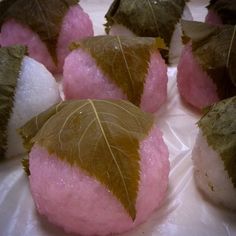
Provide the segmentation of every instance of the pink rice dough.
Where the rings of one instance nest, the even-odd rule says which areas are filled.
[[[2,25],[0,37],[0,46],[8,46],[16,44],[28,45],[29,56],[35,59],[45,65],[47,69],[54,73],[61,73],[63,66],[65,57],[70,53],[68,47],[71,42],[76,41],[89,36],[93,36],[93,28],[92,23],[87,13],[85,13],[79,5],[70,8],[64,18],[63,21],[60,34],[58,40],[57,47],[57,51],[58,65],[57,68],[53,61],[45,44],[41,40],[38,35],[26,26],[22,25],[14,20],[7,21]]]
[[[191,44],[187,44],[183,50],[180,59],[177,69],[178,70],[177,75],[177,84],[179,92],[183,99],[190,104],[196,108],[201,109],[220,100],[217,94],[217,87],[207,73],[203,70],[194,57],[192,52],[192,48]]]
[[[210,24],[217,25],[222,25],[223,23],[222,21],[218,15],[218,14],[213,11],[214,10],[209,10],[207,16],[206,14],[205,22]]]
[[[136,205],[137,214],[134,223],[131,219],[123,207],[112,194],[112,193],[97,181],[87,175],[77,167],[73,167],[57,158],[55,155],[49,155],[46,150],[36,145],[33,148],[30,154],[30,185],[32,194],[37,208],[40,214],[45,215],[49,221],[59,226],[63,227],[66,232],[73,232],[82,235],[105,235],[113,233],[119,233],[130,230],[147,219],[154,210],[161,206],[166,195],[168,184],[169,164],[167,148],[162,138],[162,134],[158,128],[154,127],[147,138],[141,142],[140,146],[141,164],[141,170],[139,190]]]
[[[112,83],[102,71],[97,67],[96,62],[89,54],[85,52],[81,49],[77,49],[69,54],[65,60],[63,75],[63,89],[66,99],[88,99],[86,98],[95,99],[127,99],[126,95],[116,85]],[[159,52],[157,51],[151,54],[150,62],[143,93],[141,99],[141,103],[140,105],[141,109],[147,112],[156,112],[161,105],[166,101],[167,95],[167,83],[168,79],[167,74],[167,67]]]

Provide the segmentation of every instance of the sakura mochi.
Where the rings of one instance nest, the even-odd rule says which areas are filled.
[[[92,23],[89,17],[78,4],[78,0],[53,0],[48,1],[44,0],[38,0],[37,4],[32,1],[24,0],[22,1],[18,0],[12,1],[4,0],[0,2],[0,13],[1,17],[0,22],[0,27],[1,31],[0,38],[0,45],[7,46],[17,44],[27,45],[28,48],[29,56],[44,64],[50,72],[61,73],[65,58],[69,52],[68,48],[71,42],[93,35],[93,28]]]
[[[198,123],[199,128],[199,132],[192,155],[194,166],[195,179],[198,187],[209,199],[218,205],[222,205],[232,210],[236,210],[236,143],[236,96],[222,101],[212,106],[206,114],[201,119]]]
[[[216,24],[214,25],[228,24],[235,25],[236,23],[236,1],[232,0],[211,0],[209,5],[207,6],[208,10],[208,13],[205,20],[207,23]]]
[[[27,151],[22,146],[21,138],[16,130],[19,128],[30,119],[48,108],[54,104],[60,101],[60,96],[57,83],[51,74],[43,65],[26,55],[26,48],[21,46],[16,46],[12,47],[6,47],[0,48],[0,124],[0,159],[17,155]]]
[[[30,147],[28,164],[25,160],[25,168],[29,168],[29,180],[31,190],[38,212],[46,217],[51,222],[61,227],[68,233],[76,233],[80,235],[106,235],[128,231],[145,221],[154,211],[162,205],[167,192],[169,167],[168,152],[160,131],[154,123],[154,118],[151,114],[143,112],[132,104],[126,101],[116,100],[75,100],[61,102],[30,121],[20,130],[27,146]]]
[[[160,37],[164,39],[165,43],[169,49],[169,54],[168,51],[162,53],[166,60],[173,64],[177,64],[183,45],[181,39],[181,26],[179,22],[181,19],[192,20],[192,15],[187,4],[188,0],[159,0],[151,1],[141,0],[137,1],[123,0],[114,0],[105,16],[107,21],[105,25],[105,31],[111,35],[125,35],[147,37]]]
[[[235,27],[230,25],[220,26],[215,26],[210,24],[195,22],[183,21],[182,24],[184,38],[187,43],[182,53],[177,69],[178,69],[177,76],[177,83],[180,95],[187,103],[200,110],[220,100],[236,95],[236,70],[235,72],[236,64],[236,46]]]
[[[166,100],[167,96],[167,67],[160,54],[160,50],[165,49],[165,45],[160,38],[151,38],[122,36],[96,36],[81,41],[72,45],[72,51],[65,60],[63,75],[64,79],[62,81],[64,94],[66,99],[126,99],[138,106],[143,110],[149,112],[156,112]]]

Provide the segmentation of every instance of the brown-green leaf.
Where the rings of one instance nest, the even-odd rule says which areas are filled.
[[[236,23],[236,1],[234,0],[211,0],[209,5],[206,7],[210,10],[214,11],[221,19],[222,20],[223,24],[228,24],[235,25]]]
[[[25,47],[19,46],[14,46],[12,47],[6,47],[0,48],[0,159],[3,159],[7,146],[7,125],[12,111],[14,99],[15,91],[20,70],[23,58],[27,51]]]
[[[236,95],[236,30],[236,26],[227,25],[223,26],[214,26],[209,24],[197,22],[182,21],[182,26],[183,32],[185,37],[189,37],[192,41],[192,51],[194,55],[198,62],[202,67],[209,75],[213,80],[217,87],[218,96],[222,99]]]
[[[97,64],[102,70],[105,75],[123,91],[123,93],[127,95],[128,100],[136,105],[140,104],[142,93],[143,93],[144,85],[148,70],[151,52],[157,49],[166,49],[164,42],[160,38],[154,39],[156,38],[140,37],[116,36],[97,36],[88,38],[72,45],[73,49],[81,48],[87,52],[95,59]]]
[[[198,124],[207,140],[208,144],[219,154],[224,163],[225,169],[230,177],[235,188],[236,188],[236,97],[233,97],[222,101],[212,106],[208,112],[201,119]]]
[[[4,0],[0,2],[0,28],[4,22],[9,19],[14,19],[18,22],[29,27],[33,31],[38,34],[41,39],[46,45],[55,63],[57,63],[56,47],[58,38],[61,28],[62,21],[70,6],[78,4],[79,0]]]
[[[162,37],[169,48],[170,41],[176,25],[179,21],[182,15],[185,5],[188,0],[148,0],[114,0],[108,11],[105,16],[107,22],[105,25],[105,29],[108,34],[113,24],[120,24],[125,26],[128,28],[138,36],[147,37]]]
[[[153,116],[143,112],[138,108],[130,103],[125,101],[103,100],[73,100],[59,103],[31,120],[19,130],[25,142],[26,146],[29,149],[35,144],[42,146],[50,153],[56,154],[62,160],[72,165],[77,166],[83,170],[89,175],[97,179],[102,184],[109,189],[124,207],[132,219],[135,219],[136,213],[135,205],[139,186],[140,174],[140,164],[139,147],[140,143],[148,134],[153,124]]]

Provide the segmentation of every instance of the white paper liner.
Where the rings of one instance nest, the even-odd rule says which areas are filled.
[[[165,141],[168,146],[170,157],[171,167],[169,189],[165,202],[161,209],[157,210],[146,222],[135,229],[121,235],[125,236],[183,236],[236,236],[236,213],[227,210],[214,205],[204,198],[197,188],[194,182],[191,153],[198,130],[196,124],[200,116],[181,101],[176,85],[176,68],[173,67],[168,70],[169,79],[168,86],[168,101],[155,116],[160,128],[163,132]],[[0,236],[69,236],[60,229],[52,225],[37,214],[30,192],[27,179],[21,167],[20,158],[14,158],[0,165]],[[104,20],[104,15],[112,1],[110,0],[81,0],[81,4],[85,11],[88,12],[94,23],[95,34],[104,34],[103,26]],[[202,20],[207,12],[205,8],[207,1],[201,0],[196,0],[189,3],[192,12],[195,20]]]

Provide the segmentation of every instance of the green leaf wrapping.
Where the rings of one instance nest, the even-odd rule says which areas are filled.
[[[217,87],[217,92],[220,99],[224,99],[236,95],[236,30],[236,26],[227,25],[223,26],[215,26],[204,23],[186,21],[182,21],[182,26],[184,37],[190,38],[192,42],[192,51],[194,56],[203,69],[210,76]]]
[[[96,179],[113,193],[115,197],[119,200],[134,221],[136,214],[135,205],[139,186],[140,172],[140,164],[139,147],[140,143],[148,134],[153,124],[153,116],[142,111],[130,103],[125,101],[103,100],[72,100],[59,103],[46,111],[35,117],[19,130],[24,140],[25,146],[29,149],[35,144],[39,145],[47,150],[51,154],[55,154],[62,160],[72,165],[77,166]]]
[[[114,0],[108,11],[105,16],[107,22],[105,25],[105,29],[108,34],[113,24],[120,24],[125,26],[133,32],[138,36],[147,37],[162,37],[169,48],[170,41],[176,25],[181,18],[185,5],[188,0],[148,0]]]
[[[148,38],[121,36],[97,36],[95,37],[91,37],[81,41],[79,43],[75,43],[70,47],[73,49],[81,48],[92,56],[95,60],[98,66],[108,78],[120,88],[130,101],[136,105],[140,104],[142,94],[143,94],[144,85],[146,77],[147,76],[151,53],[158,49],[165,49],[165,45],[163,41],[159,38],[158,39],[152,38]]]
[[[7,146],[7,127],[9,118],[10,118],[13,107],[15,91],[20,70],[23,58],[27,51],[25,47],[19,46],[15,46],[11,47],[6,47],[0,48],[0,160],[4,157]]]
[[[45,43],[50,54],[56,65],[57,63],[57,59],[56,48],[59,35],[61,29],[61,25],[64,17],[68,11],[69,7],[78,4],[79,0],[4,0],[0,2],[0,28],[6,20],[13,19],[20,23],[29,27],[33,31],[38,34],[41,40]]]
[[[209,5],[207,6],[208,10],[211,10],[215,12],[221,19],[223,23],[224,24],[228,24],[235,25],[236,23],[236,1],[234,0],[211,0]]]
[[[210,146],[217,152],[224,163],[225,168],[235,188],[236,188],[236,97],[233,97],[222,101],[212,106],[208,112],[204,115],[198,123],[199,126],[207,140],[209,146]]]

